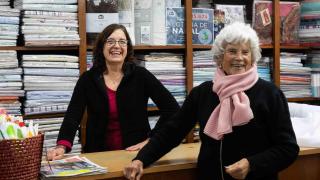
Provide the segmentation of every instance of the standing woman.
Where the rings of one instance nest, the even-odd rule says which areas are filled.
[[[94,152],[125,149],[128,150],[138,150],[144,146],[152,135],[167,121],[169,117],[179,109],[179,105],[174,98],[155,76],[143,67],[136,66],[133,62],[133,47],[128,32],[124,26],[117,24],[111,24],[104,29],[98,36],[93,52],[93,67],[88,71],[82,74],[76,85],[67,111],[64,118],[57,140],[57,146],[49,150],[47,156],[49,160],[59,159],[63,157],[64,153],[71,151],[73,141],[86,108],[88,116],[86,127],[86,143],[83,148],[83,152]],[[147,104],[150,97],[160,110],[160,117],[158,122],[153,130],[150,129],[148,119]]]
[[[250,26],[242,23],[234,23],[223,28],[217,36],[213,47],[215,60],[218,66],[214,79],[203,83],[191,91],[180,110],[174,115],[172,120],[152,137],[146,146],[140,150],[136,158],[124,170],[124,175],[131,180],[140,179],[143,169],[178,145],[185,136],[194,126],[197,120],[199,122],[201,145],[197,163],[199,180],[231,180],[236,179],[259,180],[276,180],[278,172],[289,166],[297,157],[299,150],[292,126],[286,98],[280,89],[273,84],[263,80],[258,77],[256,62],[261,58],[258,35]]]

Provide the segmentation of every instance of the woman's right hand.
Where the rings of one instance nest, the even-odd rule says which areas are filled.
[[[52,161],[50,160],[55,160],[62,159],[64,155],[65,151],[65,147],[61,145],[59,145],[53,148],[50,148],[47,152],[47,160]]]
[[[139,160],[135,160],[131,162],[131,164],[125,167],[124,168],[123,173],[126,178],[130,180],[140,180],[141,176],[142,178],[143,172],[143,163]]]

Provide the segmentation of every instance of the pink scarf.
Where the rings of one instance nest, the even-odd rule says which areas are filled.
[[[257,68],[254,64],[251,69],[246,72],[241,74],[229,75],[225,75],[222,69],[218,68],[215,75],[213,87],[213,91],[216,92],[220,99],[220,103],[214,110],[210,116],[205,127],[204,132],[207,135],[215,139],[220,140],[224,134],[231,133],[232,131],[232,126],[239,126],[248,123],[253,117],[253,113],[250,107],[250,101],[244,91],[250,88],[257,82],[258,78]]]

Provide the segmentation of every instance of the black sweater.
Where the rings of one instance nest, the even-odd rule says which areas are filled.
[[[208,119],[212,112],[219,102],[217,94],[212,91],[212,82],[206,82],[193,89],[185,101],[180,111],[174,115],[172,119],[165,128],[161,129],[138,154],[136,158],[140,160],[147,166],[165,154],[180,143],[185,136],[194,126],[199,121],[200,129],[201,146],[198,158],[198,165],[199,179],[204,180],[208,179],[221,180],[223,174],[224,180],[232,179],[232,177],[225,173],[224,166],[230,165],[238,161],[243,158],[247,158],[250,164],[250,171],[246,179],[251,179],[270,180],[277,179],[277,173],[281,170],[289,166],[297,157],[299,150],[292,126],[286,98],[280,90],[271,83],[259,79],[257,83],[250,89],[245,92],[250,100],[250,105],[254,114],[254,118],[247,124],[241,126],[233,127],[233,132],[225,135],[223,139],[219,141],[211,138],[203,133],[204,128]]]
[[[124,76],[120,83],[116,92],[116,98],[122,137],[123,147],[125,148],[143,141],[160,128],[168,118],[179,109],[179,105],[174,98],[158,79],[143,67],[139,67],[132,63],[127,63],[124,70]],[[82,118],[85,108],[87,108],[88,117],[86,127],[86,143],[83,148],[84,152],[95,152],[107,150],[106,139],[106,130],[108,122],[109,105],[106,87],[104,82],[103,75],[91,69],[81,75],[76,85],[69,105],[62,124],[57,141],[62,140],[66,140],[72,143]],[[160,118],[154,129],[151,132],[148,119],[147,104],[149,96],[160,110]]]

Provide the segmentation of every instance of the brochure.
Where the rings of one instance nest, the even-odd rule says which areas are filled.
[[[96,164],[92,162],[86,158],[84,157],[75,156],[67,158],[61,160],[57,160],[44,162],[42,163],[40,173],[41,173],[42,179],[53,179],[59,177],[80,176],[87,175],[100,174],[107,173],[107,169]]]

